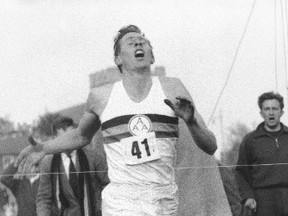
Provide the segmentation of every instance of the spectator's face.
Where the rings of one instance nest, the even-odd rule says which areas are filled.
[[[73,130],[75,128],[72,126],[67,126],[69,127],[64,127],[57,129],[57,137],[61,136],[66,133]]]
[[[261,109],[260,113],[264,120],[265,124],[265,126],[271,129],[274,129],[280,126],[280,119],[283,114],[283,111],[281,110],[279,101],[275,99],[270,99],[272,100],[265,100],[262,105],[262,109]]]
[[[131,70],[139,68],[143,68],[150,67],[150,65],[154,63],[154,58],[152,54],[152,49],[148,42],[148,40],[140,34],[135,32],[130,32],[123,36],[123,37],[120,41],[120,47],[121,47],[119,55],[116,57],[115,61],[117,65],[121,65],[123,69]]]

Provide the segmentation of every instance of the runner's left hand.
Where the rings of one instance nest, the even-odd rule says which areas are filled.
[[[167,99],[164,100],[165,104],[167,105],[175,112],[176,116],[180,117],[181,118],[187,123],[191,123],[196,122],[194,117],[195,109],[194,105],[188,99],[181,97],[176,97],[176,100],[178,100],[174,103]]]

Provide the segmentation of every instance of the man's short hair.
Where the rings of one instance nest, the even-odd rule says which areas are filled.
[[[270,100],[275,99],[279,101],[280,107],[282,111],[284,107],[283,97],[278,93],[275,93],[272,91],[264,93],[263,94],[259,96],[258,101],[258,105],[261,111],[263,104],[263,102],[266,100]]]
[[[114,38],[114,57],[118,56],[120,52],[120,47],[119,42],[123,37],[123,36],[127,34],[127,33],[134,32],[141,34],[144,36],[144,35],[140,29],[140,28],[134,25],[127,25],[129,26],[125,26],[120,29],[117,34]]]
[[[117,34],[114,38],[114,57],[116,57],[118,56],[120,52],[120,48],[121,48],[119,43],[123,36],[127,34],[127,33],[134,32],[141,34],[144,38],[145,36],[145,35],[140,29],[140,28],[134,25],[127,25],[129,26],[125,26],[120,29]],[[122,66],[117,65],[117,66],[121,73],[122,72],[121,67]],[[151,48],[153,47],[148,39],[148,43]],[[153,56],[153,51],[152,54]]]
[[[73,120],[72,118],[64,116],[59,116],[59,117],[55,119],[52,125],[52,130],[55,136],[57,134],[57,130],[60,129],[65,129],[71,126],[75,127],[76,125]]]

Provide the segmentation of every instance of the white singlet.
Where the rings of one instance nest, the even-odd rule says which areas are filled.
[[[103,215],[175,215],[177,208],[177,187],[175,183],[175,173],[174,168],[176,160],[176,154],[175,145],[177,144],[179,135],[178,120],[173,110],[164,103],[165,95],[158,77],[152,77],[152,86],[148,95],[144,100],[138,103],[132,101],[127,94],[121,81],[115,83],[106,107],[100,118],[102,125],[102,134],[104,138],[104,148],[106,153],[108,166],[108,173],[111,183],[103,190]]]

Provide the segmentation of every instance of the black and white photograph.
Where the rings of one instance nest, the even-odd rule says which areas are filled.
[[[288,0],[84,0],[0,0],[0,216],[288,216]]]

